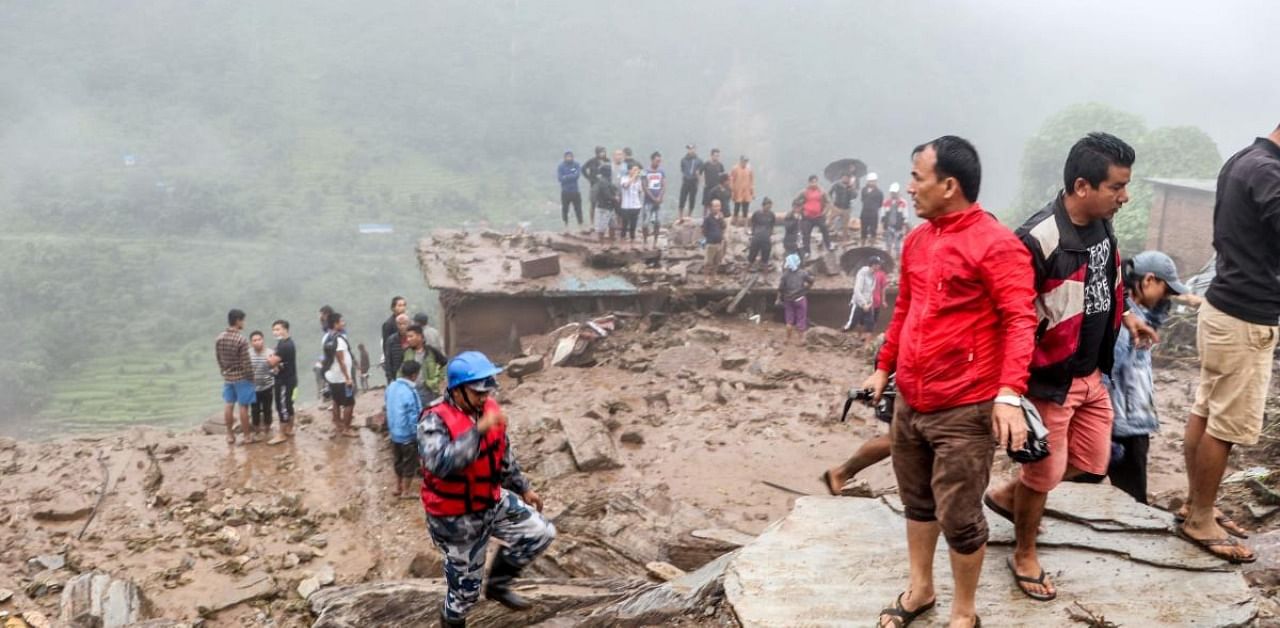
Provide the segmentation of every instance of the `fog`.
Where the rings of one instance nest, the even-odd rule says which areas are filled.
[[[304,326],[299,355],[315,354],[314,311],[326,302],[347,313],[357,338],[374,338],[392,294],[406,294],[417,309],[431,309],[411,248],[429,228],[476,223],[556,227],[559,209],[554,167],[566,148],[586,159],[595,144],[667,154],[670,172],[688,142],[752,158],[759,196],[788,197],[833,158],[860,157],[887,182],[905,181],[912,146],[949,132],[972,139],[984,160],[983,204],[994,209],[1017,209],[1024,145],[1048,118],[1072,104],[1095,102],[1138,116],[1150,127],[1195,126],[1209,134],[1223,158],[1280,123],[1280,83],[1274,77],[1273,43],[1280,5],[1269,2],[899,2],[533,2],[172,2],[119,0],[107,3],[0,2],[0,258],[0,329],[12,350],[0,352],[0,432],[49,434],[102,421],[190,423],[218,405],[212,342],[230,306],[246,309],[253,329],[287,314]],[[358,223],[392,223],[393,236],[358,236]]]

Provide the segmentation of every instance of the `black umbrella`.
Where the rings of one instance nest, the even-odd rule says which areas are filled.
[[[865,163],[860,160],[852,158],[847,158],[834,161],[824,168],[823,174],[828,181],[833,182],[837,181],[845,174],[851,174],[856,179],[865,175],[868,169]]]

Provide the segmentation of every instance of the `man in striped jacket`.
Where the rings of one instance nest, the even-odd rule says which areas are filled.
[[[1071,147],[1064,169],[1064,191],[1015,232],[1031,254],[1035,277],[1038,323],[1027,391],[1049,430],[1049,456],[1041,461],[1022,465],[1019,478],[993,490],[983,499],[990,509],[1015,522],[1017,545],[1009,565],[1018,587],[1030,598],[1048,602],[1056,593],[1036,555],[1036,536],[1049,492],[1063,480],[1084,473],[1105,474],[1109,460],[1113,408],[1100,376],[1110,373],[1117,334],[1123,320],[1138,343],[1150,343],[1155,332],[1125,311],[1120,256],[1111,220],[1128,198],[1127,189],[1136,152],[1125,142],[1107,133],[1091,133]]]

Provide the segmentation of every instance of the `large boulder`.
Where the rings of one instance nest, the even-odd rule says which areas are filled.
[[[122,628],[144,619],[144,599],[140,590],[133,581],[114,577],[104,572],[94,571],[78,575],[70,579],[63,590],[60,602],[60,618],[63,623],[74,628]]]
[[[807,346],[814,347],[819,347],[836,348],[845,346],[849,341],[849,337],[841,332],[831,328],[819,326],[814,326],[809,328],[805,334],[805,342]]]
[[[618,462],[616,449],[611,436],[601,421],[588,417],[575,417],[562,420],[563,429],[568,440],[573,458],[578,469],[586,472],[617,468],[623,466]]]
[[[505,367],[505,373],[510,376],[516,378],[522,378],[542,370],[544,366],[544,361],[542,356],[528,356],[514,359],[508,362]]]

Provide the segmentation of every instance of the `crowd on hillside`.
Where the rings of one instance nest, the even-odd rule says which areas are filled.
[[[907,232],[899,261],[899,290],[891,320],[862,391],[875,403],[892,394],[893,409],[877,415],[890,424],[888,434],[865,443],[851,459],[821,476],[827,491],[840,495],[844,482],[875,461],[891,458],[906,521],[908,586],[880,614],[878,626],[906,626],[937,605],[932,566],[939,534],[948,542],[952,576],[951,626],[980,626],[974,601],[989,536],[984,508],[1014,523],[1017,544],[1007,564],[1014,586],[1033,601],[1055,600],[1058,591],[1036,548],[1048,495],[1063,481],[1101,482],[1105,479],[1145,504],[1150,437],[1159,429],[1150,351],[1174,299],[1188,293],[1169,254],[1149,250],[1124,259],[1110,221],[1125,204],[1137,154],[1125,141],[1108,133],[1091,133],[1072,145],[1065,159],[1062,191],[1014,231],[1003,225],[977,202],[983,171],[974,145],[956,136],[942,136],[914,148],[909,189],[916,216],[929,226]],[[383,332],[387,419],[399,496],[408,496],[417,476],[429,533],[444,555],[448,591],[440,614],[444,626],[462,626],[481,594],[516,610],[530,607],[510,584],[555,538],[555,526],[541,515],[542,500],[522,473],[507,439],[505,414],[492,396],[502,369],[477,352],[466,351],[447,359],[438,333],[406,315],[404,299],[397,297]],[[1254,562],[1256,553],[1238,540],[1248,533],[1214,506],[1232,447],[1258,443],[1280,325],[1280,131],[1279,127],[1228,159],[1220,174],[1213,223],[1218,272],[1199,306],[1197,337],[1202,379],[1182,437],[1189,491],[1175,530],[1180,538],[1229,563]],[[228,442],[234,443],[233,409],[240,404],[242,430],[252,443],[275,398],[284,425],[297,376],[288,322],[278,320],[271,330],[281,340],[270,354],[259,331],[243,338],[245,312],[233,309],[215,347],[223,378]],[[316,365],[334,405],[334,435],[349,434],[355,370],[342,316],[325,307],[321,312],[324,354]],[[812,282],[800,247],[786,254],[779,292],[790,330],[805,318],[804,292]],[[851,328],[882,306],[886,274],[880,259],[856,273]],[[626,210],[642,209],[651,186],[637,163],[623,183],[647,195],[620,201]],[[999,448],[1020,465],[1017,477],[991,485],[991,466]],[[828,195],[813,179],[792,207],[825,212]],[[633,215],[614,225],[612,205],[595,203],[596,230],[634,230]],[[601,150],[589,165],[598,186],[615,185]],[[712,187],[705,217],[723,222],[721,192]],[[715,152],[710,162],[690,171],[726,181]],[[504,542],[484,579],[485,547],[492,536]],[[655,228],[666,177],[660,175],[650,226]],[[729,191],[736,222],[750,216]],[[682,189],[679,221],[697,186]],[[648,174],[659,170],[661,156],[654,154]],[[576,165],[568,153],[565,161],[576,182]]]

